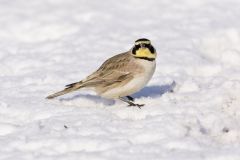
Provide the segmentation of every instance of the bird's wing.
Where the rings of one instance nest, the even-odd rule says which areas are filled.
[[[122,83],[126,81],[128,81],[127,82],[133,78],[133,74],[129,72],[120,72],[116,70],[112,70],[108,72],[101,76],[97,76],[83,82],[82,86],[87,87],[96,87],[100,86],[105,87],[113,84]]]
[[[98,84],[103,85],[103,84],[108,85],[114,83],[122,82],[123,81],[127,79],[131,79],[133,76],[132,67],[134,66],[131,66],[129,55],[126,55],[129,53],[127,52],[115,56],[107,60],[102,64],[98,70],[89,76],[84,80],[83,81],[83,85],[86,86],[90,86]]]
[[[102,93],[112,88],[123,86],[133,79],[134,77],[132,73],[128,73],[120,72],[115,70],[113,71],[108,73],[103,76],[96,79],[90,81],[85,84],[90,87],[94,87],[96,92],[98,93]]]

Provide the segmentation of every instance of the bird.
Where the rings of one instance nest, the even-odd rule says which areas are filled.
[[[132,48],[126,52],[118,54],[108,59],[94,72],[88,76],[84,79],[80,81],[66,85],[63,90],[50,95],[45,98],[47,99],[51,99],[71,92],[76,91],[82,88],[93,88],[97,94],[101,97],[108,99],[118,99],[128,104],[128,106],[136,106],[140,108],[146,104],[138,104],[134,102],[134,99],[131,95],[139,91],[146,86],[146,85],[152,77],[155,71],[156,65],[156,58],[157,56],[156,49],[152,46],[151,41],[145,38],[141,38],[136,40]]]

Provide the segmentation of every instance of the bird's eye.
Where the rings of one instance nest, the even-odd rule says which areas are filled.
[[[139,45],[135,45],[135,46],[138,50],[141,46]]]
[[[135,45],[132,50],[132,53],[135,54],[136,54],[136,52],[140,47],[140,45]]]
[[[155,48],[151,45],[148,47],[151,53],[154,54],[155,54]]]

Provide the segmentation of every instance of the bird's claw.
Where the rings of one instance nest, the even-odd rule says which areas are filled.
[[[129,104],[128,107],[130,107],[134,106],[139,108],[140,110],[142,106],[143,107],[145,104],[139,104],[131,103],[133,104]]]

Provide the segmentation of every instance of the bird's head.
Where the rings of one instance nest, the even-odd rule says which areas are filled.
[[[151,61],[154,61],[156,58],[156,52],[155,48],[151,45],[151,41],[145,38],[142,38],[137,40],[136,39],[134,47],[132,48],[131,52],[135,58],[143,59]]]

